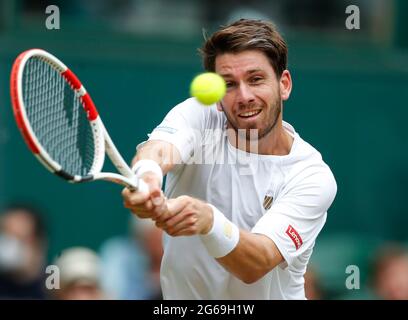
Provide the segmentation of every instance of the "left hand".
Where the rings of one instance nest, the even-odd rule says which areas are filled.
[[[167,200],[167,212],[161,215],[156,220],[156,226],[162,229],[172,236],[186,236],[200,234],[206,234],[211,230],[213,221],[213,214],[212,209],[209,205],[202,201],[188,196],[181,196],[177,198]]]
[[[161,190],[160,179],[155,173],[151,172],[147,172],[143,174],[142,178],[149,188],[149,192],[145,193],[137,191],[131,191],[127,188],[123,188],[122,194],[124,206],[137,216],[142,219],[149,218],[156,220],[161,214],[166,212],[166,203],[164,195]]]

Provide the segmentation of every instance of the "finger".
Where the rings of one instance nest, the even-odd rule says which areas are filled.
[[[150,210],[146,210],[145,208],[140,208],[134,209],[136,208],[130,208],[130,211],[137,216],[143,218],[148,218],[155,219],[153,218],[157,215],[152,211]]]
[[[144,181],[145,181],[149,188],[149,196],[153,203],[153,205],[158,206],[162,204],[164,200],[164,195],[161,189],[161,187],[159,179],[156,174],[148,172],[142,176],[142,177]]]
[[[130,190],[128,188],[124,188],[121,193],[122,197],[124,200],[128,198],[130,194]]]
[[[157,222],[161,223],[169,219],[179,213],[177,212],[169,212],[168,207],[168,201],[166,197],[165,200],[162,204],[162,205],[156,207],[154,210],[157,215],[155,219],[153,219]]]
[[[144,205],[145,209],[148,211],[152,211],[154,207],[154,206],[151,200],[147,200]]]
[[[155,197],[159,197],[161,194],[161,189],[160,180],[158,176],[155,173],[151,172],[146,172],[141,176],[144,181],[145,181],[149,188],[150,196],[154,198]]]
[[[167,200],[167,206],[168,212],[172,214],[173,215],[180,213],[185,207],[187,204],[185,200],[183,198],[179,197],[178,198],[172,199]]]
[[[152,210],[154,215],[152,216],[153,220],[158,221],[162,221],[168,218],[169,214],[167,210],[167,206],[166,202],[164,202],[159,206],[154,206],[153,210]]]
[[[139,205],[133,205],[130,203],[126,201],[123,202],[123,206],[128,209],[135,212],[137,211],[150,212],[154,206],[152,205],[150,200],[149,200],[143,204]]]
[[[151,197],[152,201],[155,206],[161,206],[166,200],[166,199],[162,190],[161,189],[159,194],[156,193],[158,192],[153,192],[151,195]]]
[[[144,203],[145,202],[149,199],[149,195],[144,193],[138,192],[132,192],[129,190],[125,188],[122,192],[122,196],[124,200],[124,201],[133,206],[139,205]]]
[[[145,210],[152,210],[154,206],[153,205],[151,202],[151,200],[145,199],[145,201],[141,201],[125,200],[123,203],[123,204],[126,208],[131,209],[140,210],[138,209]]]
[[[166,219],[162,219],[162,221],[164,225],[165,228],[173,227],[181,223],[182,222],[187,220],[194,216],[189,212],[179,212],[181,213],[174,214],[170,216]]]
[[[180,214],[170,219],[164,223],[164,225],[163,229],[171,235],[176,234],[185,229],[195,227],[196,230],[197,228],[196,224],[197,222],[197,217],[191,214],[185,215]]]
[[[171,199],[166,199],[165,204],[164,202],[165,208],[166,208],[164,213],[160,216],[159,222],[164,222],[172,218],[177,215],[181,215],[180,214],[186,207],[188,203],[187,203],[183,197],[177,197],[179,198]],[[180,219],[183,219],[183,216],[181,216]]]
[[[165,212],[159,215],[154,219],[156,223],[157,226],[162,229],[166,227],[166,221],[167,221],[174,216],[166,210]]]

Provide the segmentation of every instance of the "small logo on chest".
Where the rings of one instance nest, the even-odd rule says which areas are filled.
[[[263,203],[263,206],[265,210],[269,210],[271,208],[273,201],[273,196],[269,195],[265,195]]]

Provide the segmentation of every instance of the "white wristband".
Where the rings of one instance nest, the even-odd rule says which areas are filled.
[[[237,245],[239,241],[239,228],[225,217],[217,208],[210,204],[213,211],[213,225],[210,231],[206,234],[200,235],[202,242],[211,256],[215,258],[219,258],[225,256],[233,250]]]
[[[140,178],[144,173],[148,172],[152,172],[156,174],[160,179],[160,186],[162,186],[163,178],[163,173],[161,168],[158,164],[158,163],[153,160],[147,159],[144,159],[137,161],[135,165],[132,168],[132,172],[137,176],[135,177]]]

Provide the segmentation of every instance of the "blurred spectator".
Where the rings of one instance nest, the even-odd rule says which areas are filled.
[[[379,299],[390,300],[408,300],[408,250],[397,245],[388,245],[381,248],[374,264],[373,277],[372,285],[375,293]]]
[[[74,247],[63,251],[62,255],[56,260],[55,265],[59,268],[60,280],[60,289],[55,289],[53,292],[56,298],[62,300],[94,300],[105,299],[107,298],[101,289],[100,272],[100,260],[97,254],[93,251],[89,249],[81,247]]]
[[[159,277],[160,271],[160,266],[163,253],[162,240],[162,231],[155,227],[154,223],[148,219],[137,219],[131,215],[130,232],[131,236],[123,237],[118,237],[107,240],[101,247],[101,255],[103,267],[103,285],[106,290],[113,293],[115,299],[130,300],[160,300],[162,297]]]
[[[36,208],[25,205],[14,205],[6,208],[0,216],[0,298],[13,299],[46,299],[45,278],[45,266],[47,247],[47,239],[45,226],[41,214]]]
[[[322,289],[317,271],[315,268],[310,265],[309,265],[306,272],[304,276],[305,284],[305,295],[308,300],[319,300],[324,299]]]

